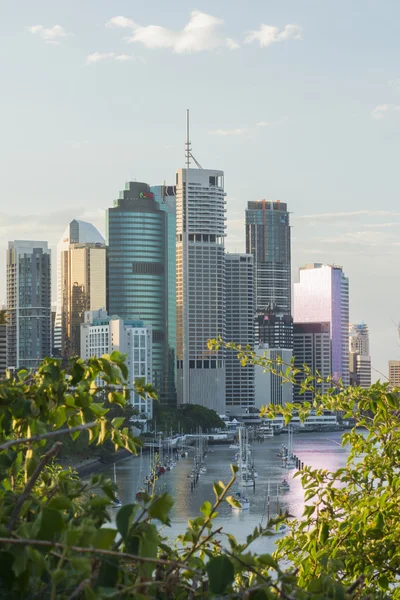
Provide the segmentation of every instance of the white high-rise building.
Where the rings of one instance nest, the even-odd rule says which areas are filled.
[[[105,241],[99,232],[91,223],[74,219],[68,225],[57,246],[57,301],[54,331],[54,349],[58,355],[62,353],[62,348],[69,345],[71,336],[71,314],[76,311],[73,306],[83,305],[83,310],[97,310],[105,305]],[[84,289],[90,279],[90,273],[92,264],[95,272],[95,284],[91,286],[96,293],[91,295],[89,289]],[[93,246],[93,251],[83,252],[82,244],[100,245],[102,249],[97,249]],[[72,247],[80,243],[81,252],[85,255],[81,261],[77,260],[79,250],[71,252]],[[79,301],[72,299],[74,288],[82,290]],[[88,298],[92,295],[94,301],[82,302],[82,295]],[[78,310],[82,313],[82,307]],[[74,254],[74,260],[71,259]]]
[[[368,326],[363,323],[359,324],[349,324],[349,357],[350,379],[350,384],[364,388],[369,388],[371,384],[371,358],[369,348],[369,335]]]
[[[177,217],[176,229],[177,239],[176,247],[177,299],[177,395],[179,404],[196,403],[215,410],[220,414],[225,413],[225,359],[223,350],[217,351],[207,349],[207,340],[222,335],[225,339],[224,244],[226,224],[225,207],[224,176],[222,171],[203,169],[184,168],[177,171],[176,179]],[[187,156],[187,167],[190,160]]]
[[[127,387],[131,390],[130,401],[141,414],[145,414],[147,418],[152,418],[152,400],[139,397],[133,390],[134,381],[138,378],[144,378],[145,383],[152,383],[152,328],[144,325],[142,321],[129,319],[124,320],[116,316],[109,316],[105,310],[85,311],[85,320],[81,327],[81,355],[85,360],[94,356],[100,357],[104,354],[111,354],[114,350],[127,355],[126,364],[128,368],[128,376]],[[99,378],[98,384],[101,386],[105,384]]]
[[[226,312],[226,341],[240,344],[244,349],[248,344],[253,351],[255,342],[254,327],[255,300],[254,295],[254,263],[252,254],[234,254],[226,253],[225,258]],[[226,350],[226,415],[239,415],[255,407],[255,400],[254,365],[250,364],[243,366],[237,357],[238,351]]]

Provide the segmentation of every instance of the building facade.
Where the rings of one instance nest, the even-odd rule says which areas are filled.
[[[87,311],[84,316],[84,322],[80,326],[82,358],[87,359],[97,355],[97,357],[117,351],[127,355],[126,363],[128,370],[127,388],[130,392],[129,400],[140,413],[146,415],[146,418],[152,418],[152,400],[142,398],[135,393],[133,387],[135,379],[143,378],[145,383],[152,383],[152,330],[139,320],[128,319],[124,320],[116,316],[108,316],[107,312],[103,310],[97,311]],[[98,384],[101,388],[105,383],[99,377]]]
[[[299,274],[299,283],[294,284],[294,323],[303,323],[326,322],[330,323],[332,376],[335,381],[342,379],[344,385],[349,386],[349,284],[348,279],[343,272],[342,267],[317,263],[313,263],[301,268]]]
[[[331,376],[331,344],[330,325],[328,321],[323,323],[294,323],[293,342],[294,369],[301,371],[295,374],[296,383],[293,387],[293,400],[296,402],[313,401],[315,396],[314,391],[308,390],[301,394],[301,384],[307,376],[304,371],[304,365],[309,368],[312,375],[317,378],[311,383],[317,393],[325,394],[331,385],[327,381],[317,382],[318,375],[324,380]]]
[[[151,186],[151,191],[154,195],[154,199],[158,202],[162,210],[166,211],[167,241],[166,270],[167,288],[167,335],[168,349],[165,358],[166,361],[165,368],[167,376],[167,386],[164,403],[176,408],[177,399],[176,394],[176,186],[159,185],[161,186]]]
[[[215,410],[220,414],[225,413],[225,359],[223,350],[217,351],[208,349],[206,340],[217,338],[219,334],[225,338],[224,242],[226,224],[225,209],[224,172],[215,170],[186,168],[178,170],[176,191],[177,223],[176,237],[177,315],[177,386],[178,404],[195,403]]]
[[[391,387],[400,387],[400,360],[390,360],[389,363],[389,382]]]
[[[152,328],[153,370],[153,384],[156,388],[162,403],[168,395],[168,364],[166,360],[168,353],[167,319],[168,313],[167,258],[167,213],[154,198],[154,194],[146,183],[136,182],[129,182],[121,193],[119,199],[114,202],[114,206],[106,211],[107,226],[108,268],[108,314],[117,315],[123,319],[139,319]]]
[[[0,324],[0,378],[5,374],[7,367],[7,324]]]
[[[8,243],[7,258],[7,367],[11,369],[26,368],[35,370],[44,358],[51,355],[52,326],[51,319],[51,256],[47,242],[39,241],[12,241]]]
[[[68,250],[61,252],[62,306],[62,336],[61,353],[62,357],[80,356],[80,326],[84,319],[85,311],[98,310],[106,307],[106,249],[105,244],[75,243],[69,245]]]
[[[270,362],[270,368],[264,369],[262,366],[256,365],[255,370],[255,405],[257,409],[270,404],[283,406],[287,403],[292,402],[293,396],[293,386],[291,382],[285,381],[279,373],[284,374],[291,365],[292,354],[292,350],[278,349],[271,349],[261,344],[256,345],[255,353],[260,358],[264,358]],[[276,373],[271,372],[271,367]]]
[[[90,223],[81,220],[73,219],[68,225],[57,246],[57,300],[53,339],[54,355],[67,357],[79,353],[79,327],[85,310],[95,310],[105,307],[105,291],[106,281],[105,266],[103,262],[105,258],[105,241],[97,229]],[[71,257],[71,247],[76,244],[86,244],[90,247],[104,248],[95,254],[81,251],[81,260],[78,259],[78,252],[74,253],[74,261]],[[96,285],[90,286],[90,267],[93,259],[93,275],[96,279]],[[72,323],[77,321],[77,313],[79,313],[78,325],[75,329],[75,343],[72,342]]]
[[[246,252],[253,255],[254,259],[256,299],[256,308],[257,316],[255,324],[257,342],[270,348],[292,348],[293,339],[292,334],[291,305],[291,240],[289,214],[286,202],[261,200],[259,201],[249,201],[246,213]],[[261,323],[262,329],[258,330]]]
[[[350,385],[357,386],[367,389],[371,386],[371,360],[369,346],[369,333],[368,326],[363,323],[359,324],[349,324],[349,357]]]
[[[254,347],[254,273],[253,256],[248,254],[225,254],[226,332],[226,341],[239,344],[244,348],[248,345],[253,351]],[[226,350],[225,362],[226,370],[226,415],[244,413],[255,406],[255,367],[249,364],[243,367],[237,357],[238,351]]]

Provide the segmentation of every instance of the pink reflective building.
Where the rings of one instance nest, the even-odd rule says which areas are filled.
[[[349,385],[349,340],[348,336],[349,322],[349,287],[348,278],[344,275],[342,267],[317,263],[307,264],[299,270],[300,281],[294,285],[294,322],[303,323],[314,323],[329,322],[331,337],[332,375],[337,381],[340,377],[345,385]]]

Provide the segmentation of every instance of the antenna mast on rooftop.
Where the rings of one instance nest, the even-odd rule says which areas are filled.
[[[189,118],[189,109],[187,109],[186,112],[186,131],[185,154],[185,163],[186,169],[190,169],[190,159],[192,159],[196,165],[198,169],[202,169],[201,165],[198,162],[193,155],[191,149],[190,135]]]

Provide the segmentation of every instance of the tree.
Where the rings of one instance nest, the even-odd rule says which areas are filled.
[[[197,404],[187,404],[181,405],[177,408],[166,407],[159,403],[155,403],[153,413],[153,427],[162,427],[164,431],[168,432],[172,430],[175,433],[183,431],[185,433],[195,433],[198,427],[201,427],[204,433],[214,429],[225,428],[225,423],[219,416],[216,411]]]
[[[214,483],[215,503],[204,502],[199,517],[191,520],[175,546],[157,525],[168,526],[173,499],[167,494],[144,496],[139,502],[121,507],[116,514],[116,527],[111,526],[108,510],[115,500],[115,486],[102,475],[94,475],[89,483],[81,482],[70,469],[63,470],[53,462],[67,434],[75,438],[87,429],[92,445],[111,439],[116,447],[124,447],[135,453],[140,444],[123,425],[123,417],[108,418],[107,408],[96,400],[97,378],[101,377],[109,388],[109,402],[123,405],[126,400],[122,382],[127,374],[122,355],[114,354],[87,362],[73,358],[67,371],[63,371],[59,361],[47,358],[36,373],[20,372],[17,379],[0,381],[0,597],[14,599],[74,600],[106,598],[127,599],[246,598],[250,600],[279,599],[313,600],[330,598],[379,599],[400,598],[397,582],[400,574],[398,544],[400,537],[398,512],[400,479],[399,389],[391,393],[385,384],[376,384],[369,390],[334,388],[332,393],[316,398],[316,409],[320,411],[322,406],[351,413],[366,430],[366,436],[353,429],[344,440],[352,447],[347,467],[334,473],[307,469],[301,474],[306,491],[307,504],[303,521],[290,521],[291,534],[280,542],[275,556],[252,554],[250,546],[256,538],[271,534],[269,528],[257,527],[241,545],[232,534],[212,525],[221,502],[238,503],[229,494],[235,479],[235,468],[229,483]],[[295,408],[304,416],[311,407],[290,407],[281,408],[287,422]],[[237,351],[241,361],[259,360],[249,352]],[[151,386],[138,386],[137,393],[155,395]],[[276,365],[264,363],[265,368],[276,369]],[[51,440],[53,445],[48,449],[44,445]],[[289,368],[284,377],[292,377]]]

